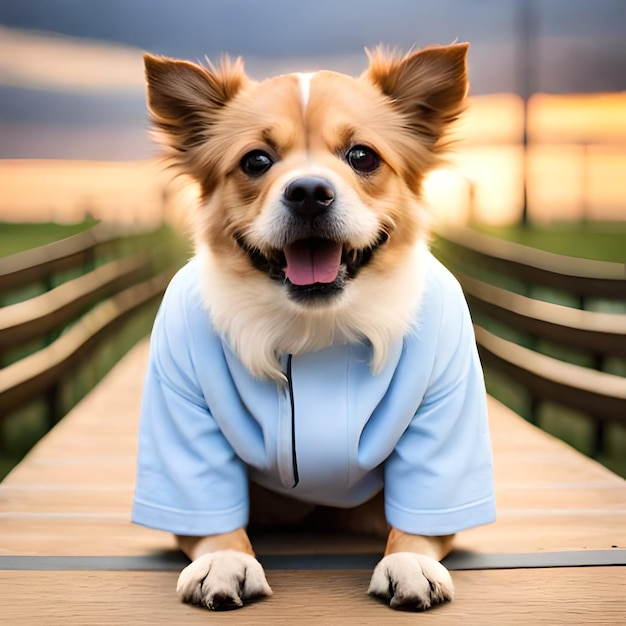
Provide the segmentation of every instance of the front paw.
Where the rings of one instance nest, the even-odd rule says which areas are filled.
[[[221,550],[203,555],[182,570],[178,578],[177,593],[184,602],[219,610],[240,608],[246,600],[272,595],[272,591],[268,584],[261,564],[253,557],[237,550]]]
[[[391,553],[383,558],[374,569],[369,588],[368,593],[387,599],[392,608],[401,609],[423,610],[453,599],[454,593],[454,586],[450,575],[447,569],[437,561],[427,556],[408,552]]]

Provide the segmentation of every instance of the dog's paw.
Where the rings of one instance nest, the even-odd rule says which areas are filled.
[[[261,565],[254,557],[236,550],[220,550],[201,556],[181,571],[177,584],[177,594],[185,602],[218,610],[240,608],[246,600],[272,595],[272,591],[266,580],[265,574]]]
[[[389,600],[390,607],[399,609],[425,610],[431,607],[453,599],[454,593],[454,586],[450,575],[447,569],[437,561],[427,556],[408,552],[401,552],[388,555],[377,564],[372,575],[368,593]]]

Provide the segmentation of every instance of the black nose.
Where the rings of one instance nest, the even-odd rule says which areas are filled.
[[[321,177],[307,176],[294,179],[285,186],[283,193],[283,202],[292,212],[305,219],[312,219],[330,208],[334,202],[335,196],[335,192],[331,182]]]

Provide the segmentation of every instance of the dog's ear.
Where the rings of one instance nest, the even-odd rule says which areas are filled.
[[[444,132],[448,124],[456,119],[464,109],[464,102],[468,87],[466,64],[466,56],[469,45],[464,43],[445,46],[432,46],[410,53],[403,57],[399,58],[380,47],[372,52],[367,51],[370,62],[369,69],[365,72],[365,77],[379,87],[384,94],[389,97],[404,116],[406,125],[433,147]]]
[[[184,153],[204,142],[209,135],[210,129],[218,113],[239,91],[247,81],[241,58],[233,61],[225,57],[220,65],[205,67],[190,62],[145,54],[144,58],[146,74],[148,107],[155,127],[163,132],[165,142],[177,152]]]

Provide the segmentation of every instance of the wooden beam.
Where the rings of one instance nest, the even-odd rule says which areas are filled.
[[[564,362],[513,343],[495,335],[479,326],[474,326],[481,359],[484,364],[507,374],[528,389],[532,395],[551,400],[574,409],[581,410],[598,419],[619,421],[626,424],[626,380],[621,377]]]
[[[65,325],[96,302],[129,285],[140,277],[148,274],[150,267],[149,252],[142,252],[131,257],[109,263],[75,279],[68,281],[53,289],[33,298],[0,309],[0,355],[17,344],[31,341]]]
[[[626,356],[626,316],[599,312],[586,311],[529,298],[489,284],[457,271],[456,275],[462,286],[472,309],[482,311],[498,322],[527,334],[572,348],[578,348],[592,354]]]
[[[84,264],[86,260],[93,258],[95,248],[108,245],[112,245],[126,237],[149,234],[149,231],[135,227],[121,227],[103,223],[76,235],[0,259],[0,293],[29,283],[44,279],[52,273],[77,267]]]
[[[99,341],[116,328],[134,311],[163,293],[171,277],[171,272],[167,271],[131,287],[104,301],[80,319],[77,324],[47,347],[3,369],[0,373],[0,419],[20,405],[51,387],[66,373],[73,368],[81,357]]]
[[[626,264],[569,257],[548,252],[485,235],[468,228],[452,227],[441,227],[436,231],[444,240],[443,256],[450,256],[454,266],[475,265],[498,274],[504,274],[518,279],[529,285],[541,285],[577,296],[626,300]]]

